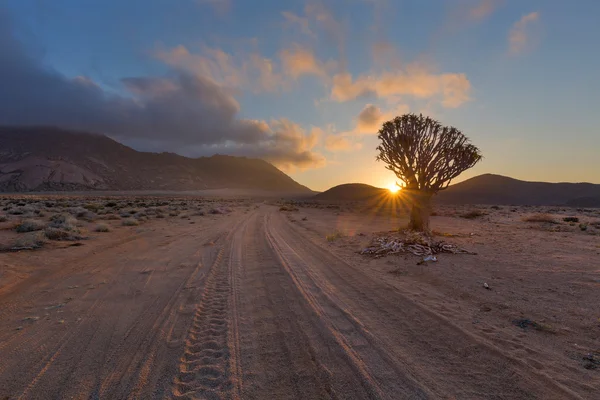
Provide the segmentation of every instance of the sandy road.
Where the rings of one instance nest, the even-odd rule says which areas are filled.
[[[156,230],[107,247],[73,263],[66,259],[62,269],[50,269],[0,296],[0,314],[3,318],[0,347],[0,398],[98,398],[257,399],[418,399],[439,398],[550,399],[579,398],[576,394],[553,382],[549,377],[508,356],[492,344],[464,330],[396,290],[328,251],[322,244],[311,240],[272,207],[263,206],[247,214],[240,213],[203,225],[170,227],[171,238],[164,238],[164,231]],[[34,322],[20,320],[32,314],[44,317]],[[16,323],[24,325],[21,330],[10,329]],[[60,300],[72,292],[72,300]]]

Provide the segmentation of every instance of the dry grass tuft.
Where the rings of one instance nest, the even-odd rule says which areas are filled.
[[[45,228],[45,224],[43,221],[37,220],[24,220],[15,227],[16,232],[20,233],[24,233],[38,231],[42,230]]]
[[[337,231],[337,232],[330,234],[326,235],[326,239],[328,242],[332,242],[336,240],[345,236],[342,232]]]
[[[138,226],[139,224],[138,220],[129,218],[127,218],[122,220],[122,225],[125,226]]]
[[[94,229],[95,232],[110,232],[110,228],[109,225],[102,223],[98,223]]]
[[[470,219],[474,219],[487,215],[487,214],[479,210],[474,210],[460,215],[461,218]]]
[[[540,214],[536,214],[522,218],[524,222],[546,223],[550,223],[554,224],[558,222],[549,214],[545,214],[541,213]]]

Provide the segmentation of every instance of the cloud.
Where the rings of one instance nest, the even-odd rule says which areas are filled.
[[[410,108],[406,105],[399,105],[392,109],[384,112],[377,106],[373,104],[367,104],[360,112],[356,119],[356,125],[353,132],[361,134],[372,134],[377,133],[382,126],[384,122],[392,119],[397,116],[407,113]]]
[[[0,125],[49,125],[102,133],[137,144],[141,147],[159,145],[160,150],[200,155],[219,153],[253,156],[263,158],[285,168],[306,168],[324,165],[324,156],[314,152],[316,142],[315,135],[306,132],[292,121],[281,119],[270,122],[240,118],[240,106],[229,89],[214,79],[213,71],[202,66],[197,70],[174,67],[164,76],[127,77],[121,80],[122,90],[119,95],[106,90],[86,77],[69,78],[42,64],[41,60],[29,56],[12,34],[9,23],[0,16],[0,53],[4,56],[0,67]],[[214,58],[217,65],[228,65],[228,58],[219,53]],[[178,48],[174,55],[188,57],[183,48]],[[224,80],[231,79],[226,70]]]
[[[334,135],[326,137],[325,142],[325,148],[330,151],[333,152],[349,151],[358,150],[362,148],[362,144],[354,142],[345,136],[337,136]]]
[[[519,54],[525,51],[531,44],[530,29],[532,25],[539,21],[539,12],[532,12],[523,16],[522,16],[520,20],[514,23],[509,33],[508,39],[509,43],[509,53],[513,55]]]
[[[498,0],[479,0],[469,11],[469,17],[474,20],[481,20],[491,15],[498,5]]]
[[[285,86],[282,75],[277,72],[277,68],[273,60],[263,57],[256,53],[234,55],[217,48],[202,46],[200,53],[191,53],[183,44],[170,49],[160,49],[154,52],[155,57],[173,68],[184,70],[196,75],[206,77],[226,87],[237,89],[247,88],[255,92],[274,92]]]
[[[287,25],[292,26],[298,26],[301,32],[309,37],[316,38],[316,34],[312,30],[310,26],[310,22],[308,18],[299,16],[289,11],[285,11],[281,13],[284,18]]]
[[[336,74],[333,78],[333,84],[330,95],[333,100],[343,102],[366,97],[386,98],[393,96],[410,96],[423,99],[439,98],[444,107],[455,108],[470,100],[471,85],[465,74],[459,73],[449,73],[435,74],[417,66],[409,66],[405,71],[386,72],[376,75],[361,75],[355,79],[348,73]]]
[[[316,58],[312,50],[296,45],[289,49],[285,49],[280,52],[280,57],[284,73],[296,79],[304,75],[314,75],[323,78],[327,77],[327,71],[329,67]]]

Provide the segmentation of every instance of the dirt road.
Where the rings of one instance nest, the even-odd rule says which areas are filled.
[[[384,281],[364,272],[359,265],[342,259],[293,224],[273,207],[263,205],[247,213],[241,211],[193,225],[171,222],[152,222],[155,227],[108,239],[101,243],[29,256],[28,262],[35,265],[20,282],[0,289],[0,399],[125,398],[226,399],[531,399],[582,398],[543,373],[506,354],[491,342],[473,334],[407,296]],[[17,268],[25,262],[22,254],[8,254],[1,260]]]

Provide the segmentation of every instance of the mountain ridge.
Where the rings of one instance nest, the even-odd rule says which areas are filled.
[[[170,190],[176,191],[231,188],[240,189],[255,189],[281,192],[311,194],[312,190],[300,184],[268,162],[260,159],[222,155],[215,155],[208,157],[189,158],[173,153],[154,153],[137,151],[102,134],[67,130],[58,127],[0,127],[0,192],[96,190]]]
[[[496,174],[489,173],[480,175],[452,185],[434,197],[434,202],[440,204],[486,204],[509,205],[556,205],[600,207],[600,184],[594,184],[585,182],[575,183],[563,182],[557,183],[524,181]],[[345,184],[333,187],[313,197],[313,199],[321,201],[360,201],[379,197],[388,190],[364,184]]]

